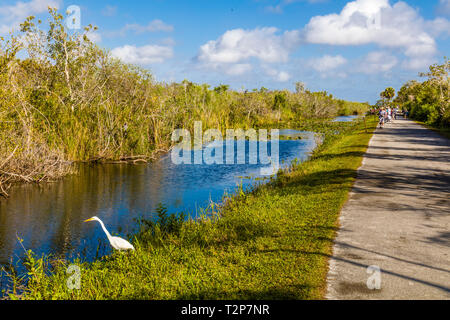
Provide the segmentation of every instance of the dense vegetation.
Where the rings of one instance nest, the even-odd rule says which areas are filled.
[[[413,80],[408,82],[399,90],[393,103],[399,104],[404,108],[408,110],[411,118],[422,122],[433,127],[445,129],[450,129],[450,81],[449,77],[450,65],[448,58],[444,58],[444,62],[442,65],[436,64],[429,67],[429,72],[419,74],[428,78],[425,82],[420,82]]]
[[[373,117],[368,117],[365,126],[362,120],[351,123],[333,124],[335,135],[328,135],[324,142],[315,152],[310,160],[301,164],[295,162],[290,169],[279,173],[278,177],[249,193],[239,192],[227,200],[224,206],[212,208],[208,217],[197,220],[184,220],[168,214],[163,207],[158,209],[158,221],[141,219],[141,231],[131,239],[137,251],[125,253],[119,252],[90,263],[75,260],[80,269],[80,289],[70,290],[67,285],[70,275],[66,271],[71,262],[37,257],[29,252],[24,262],[28,273],[23,279],[13,271],[9,271],[13,284],[8,296],[12,299],[246,299],[320,299],[324,297],[329,258],[338,224],[338,216],[352,186],[377,120]]]
[[[1,40],[0,45],[0,195],[7,195],[7,186],[16,181],[39,181],[56,178],[68,173],[71,161],[137,160],[150,160],[159,152],[169,150],[172,131],[176,128],[187,128],[192,130],[194,121],[202,120],[204,129],[213,128],[219,129],[267,126],[294,121],[298,123],[344,115],[365,112],[369,105],[338,100],[326,92],[309,92],[298,82],[296,93],[285,90],[272,91],[265,89],[241,92],[230,90],[225,84],[212,89],[206,84],[196,84],[185,80],[181,83],[157,83],[149,72],[138,67],[121,63],[89,40],[89,34],[96,29],[90,25],[81,33],[71,33],[63,23],[63,16],[53,9],[49,9],[50,18],[45,32],[41,22],[30,16],[21,26],[20,34]]]

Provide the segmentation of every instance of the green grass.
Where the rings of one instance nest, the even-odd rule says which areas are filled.
[[[81,269],[81,290],[67,290],[67,262],[33,258],[31,254],[28,265],[30,279],[25,290],[20,293],[10,294],[8,298],[39,299],[324,299],[329,258],[338,225],[338,215],[356,178],[356,173],[377,122],[373,117],[367,121],[367,133],[362,122],[348,125],[348,129],[336,137],[326,140],[309,161],[295,165],[289,170],[280,173],[277,178],[249,193],[240,192],[229,199],[223,208],[213,208],[211,215],[198,221],[189,220],[183,223],[175,219],[160,216],[171,223],[142,223],[142,230],[134,238],[135,252],[122,253],[118,252],[92,263],[78,263]]]

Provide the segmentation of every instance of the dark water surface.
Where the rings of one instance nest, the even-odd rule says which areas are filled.
[[[169,154],[155,162],[141,165],[109,164],[98,165],[81,165],[78,174],[67,177],[58,182],[35,185],[26,184],[14,187],[9,198],[0,200],[0,264],[5,264],[24,255],[24,248],[33,250],[37,254],[52,254],[69,258],[80,256],[91,261],[96,255],[96,250],[100,243],[104,246],[103,254],[109,253],[110,249],[105,235],[97,222],[82,223],[84,220],[95,215],[101,218],[111,233],[124,237],[136,231],[137,225],[134,219],[142,216],[149,217],[160,202],[168,208],[169,213],[182,211],[193,216],[198,215],[201,208],[207,207],[210,201],[220,202],[225,192],[233,193],[241,182],[245,189],[257,183],[254,179],[260,177],[260,168],[268,166],[259,164],[255,165],[174,165]],[[303,139],[281,140],[279,147],[281,160],[287,165],[294,159],[305,160],[316,145],[313,132],[305,133],[292,130],[283,130],[281,135],[301,136]],[[17,236],[24,240],[21,246]],[[242,178],[251,175],[252,179]]]

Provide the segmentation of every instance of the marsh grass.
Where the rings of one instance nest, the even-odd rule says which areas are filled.
[[[47,263],[45,258],[29,260],[28,283],[22,283],[16,279],[15,287],[24,288],[20,294],[9,292],[8,299],[253,299],[323,299],[325,290],[328,261],[332,248],[332,242],[338,229],[338,216],[356,177],[356,172],[378,121],[368,117],[366,133],[362,120],[340,125],[340,132],[327,138],[306,163],[294,162],[289,170],[281,171],[266,184],[262,184],[248,192],[240,191],[228,197],[223,206],[212,207],[208,215],[182,220],[170,215],[162,205],[158,210],[157,220],[142,222],[143,228],[131,238],[136,249],[132,252],[115,252],[91,263],[77,260],[70,262],[59,260],[52,264]],[[81,290],[69,290],[66,285],[67,278],[66,269],[70,263],[78,264],[81,269]]]

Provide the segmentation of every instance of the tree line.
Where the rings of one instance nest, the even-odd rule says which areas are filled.
[[[377,102],[377,106],[393,105],[398,106],[402,109],[408,111],[410,118],[423,122],[433,127],[447,129],[450,127],[450,81],[449,77],[450,65],[450,60],[445,56],[443,64],[434,64],[430,66],[428,72],[419,73],[419,77],[424,77],[427,79],[421,82],[415,80],[411,80],[405,83],[398,91],[395,98],[395,91],[391,86],[379,94],[382,99]]]

